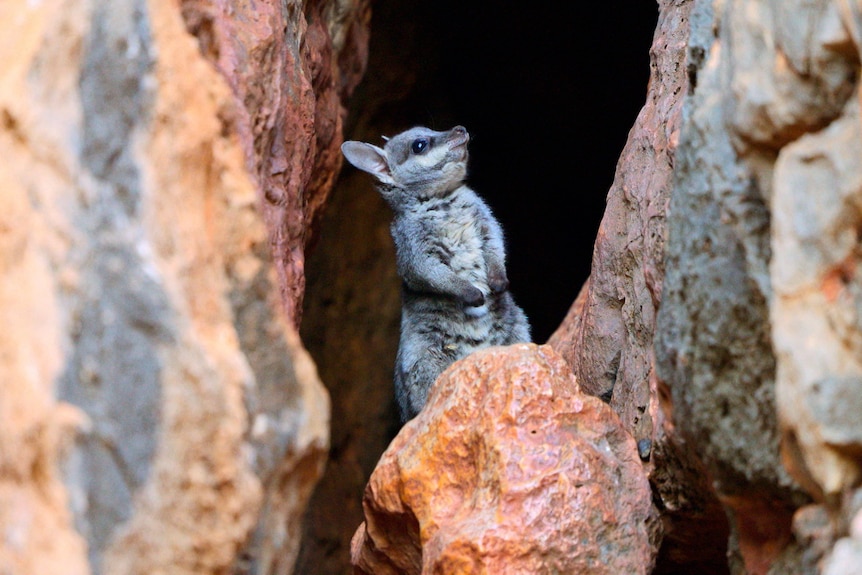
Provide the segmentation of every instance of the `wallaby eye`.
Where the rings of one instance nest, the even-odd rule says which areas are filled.
[[[428,145],[428,140],[424,138],[420,138],[413,141],[411,145],[411,149],[414,154],[420,154],[425,151]]]

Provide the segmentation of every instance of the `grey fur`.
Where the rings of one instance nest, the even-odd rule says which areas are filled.
[[[469,135],[463,127],[458,126],[446,132],[438,132],[422,127],[413,128],[388,140],[383,149],[368,143],[349,141],[342,144],[342,153],[352,165],[373,175],[378,181],[378,189],[395,213],[391,230],[396,248],[397,268],[402,281],[402,310],[400,343],[396,360],[394,384],[402,422],[415,417],[424,405],[429,388],[446,367],[477,349],[530,341],[530,328],[524,313],[515,303],[508,289],[503,234],[499,224],[484,201],[464,183],[467,169]]]

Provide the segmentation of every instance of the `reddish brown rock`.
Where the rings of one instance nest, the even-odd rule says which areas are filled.
[[[302,291],[302,252],[337,168],[342,96],[356,84],[364,52],[340,53],[361,40],[366,4],[298,2],[212,3],[55,1],[34,3],[2,2],[0,16],[11,24],[0,51],[6,65],[0,75],[0,209],[0,313],[6,333],[0,339],[0,570],[10,574],[51,573],[290,573],[299,545],[299,523],[328,451],[328,397],[295,331]]]
[[[666,213],[672,187],[673,163],[682,117],[682,103],[689,85],[683,64],[688,41],[690,2],[660,2],[660,14],[651,50],[651,73],[646,102],[633,126],[621,155],[595,245],[590,279],[562,325],[547,342],[567,358],[586,393],[607,398],[636,439],[654,438],[657,399],[650,389],[650,378],[653,371],[652,344],[656,311],[661,300]]]
[[[370,480],[364,500],[366,521],[353,539],[352,559],[357,573],[609,573],[649,573],[655,556],[657,532],[649,485],[638,458],[636,444],[610,408],[600,400],[582,393],[565,363],[549,346],[523,344],[480,351],[450,367],[438,380],[422,413],[403,428],[382,458]]]
[[[596,239],[591,275],[563,323],[547,342],[567,359],[586,393],[606,398],[621,418],[627,429],[638,439],[656,439],[663,433],[659,420],[657,390],[650,387],[654,369],[652,347],[656,311],[661,300],[666,210],[672,188],[673,163],[682,117],[682,103],[689,84],[683,65],[688,41],[690,3],[661,2],[658,25],[651,50],[651,74],[646,103],[635,122],[619,161],[614,182],[608,194],[608,204]]]
[[[265,200],[262,205],[278,274],[282,303],[288,318],[298,329],[305,287],[304,250],[316,233],[321,212],[341,165],[342,122],[345,111],[341,100],[351,93],[362,77],[366,63],[370,4],[368,0],[289,2],[286,11],[282,2],[267,0],[252,3],[219,1],[182,0],[182,13],[189,31],[197,38],[202,54],[214,62],[233,91],[235,107],[224,111],[226,120],[239,133],[249,168]]]
[[[656,375],[653,347],[657,310],[662,299],[667,209],[673,187],[674,163],[683,117],[683,101],[690,88],[686,67],[693,2],[660,2],[659,18],[651,50],[651,73],[646,102],[636,121],[623,150],[595,244],[591,274],[565,319],[548,341],[570,364],[585,392],[607,399],[626,427],[647,449],[649,475],[659,497],[665,525],[665,538],[657,569],[671,572],[726,573],[727,526],[724,512],[713,492],[710,480],[693,444],[686,442],[673,423],[675,411],[670,390]]]

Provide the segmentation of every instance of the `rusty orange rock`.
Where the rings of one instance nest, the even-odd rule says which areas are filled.
[[[415,573],[649,573],[654,560],[658,535],[648,482],[639,460],[634,439],[624,430],[616,414],[599,399],[583,394],[563,359],[549,346],[522,344],[480,351],[456,363],[440,376],[422,413],[404,427],[383,456],[367,487],[364,500],[366,522],[358,529],[352,544],[352,560],[356,574]]]

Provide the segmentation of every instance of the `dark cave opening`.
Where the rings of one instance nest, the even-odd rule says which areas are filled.
[[[510,3],[404,0],[373,0],[368,69],[349,104],[344,138],[382,144],[382,135],[392,135],[417,124],[443,130],[462,123],[471,133],[469,183],[488,202],[506,233],[510,285],[517,302],[529,316],[535,341],[542,344],[562,321],[590,271],[594,241],[621,150],[645,98],[649,73],[649,51],[658,13],[655,1],[630,0],[614,3],[614,13],[584,4],[531,5]],[[392,378],[400,312],[400,289],[388,227],[392,214],[373,188],[371,178],[346,164],[324,213],[319,237],[308,254],[301,338],[315,361],[332,400],[331,450],[327,468],[310,501],[303,526],[303,541],[295,572],[309,575],[350,574],[349,553],[350,537],[362,521],[362,492],[375,464],[399,428],[393,397]]]
[[[379,51],[390,42],[380,37],[397,38],[395,61],[415,68],[404,76],[417,84],[384,105],[372,106],[375,116],[396,131],[419,124],[442,130],[461,123],[472,134],[469,183],[490,204],[506,233],[510,284],[514,295],[531,320],[535,341],[542,343],[556,329],[589,274],[593,245],[617,162],[630,129],[645,100],[649,71],[649,50],[657,19],[657,5],[647,0],[629,0],[614,3],[613,14],[607,8],[578,3],[541,6],[521,3],[463,2],[444,0],[432,3],[405,3],[393,10],[386,2],[376,1],[372,25],[372,51],[366,83],[395,80],[392,69],[381,71],[374,66],[389,67],[392,62]],[[356,117],[369,111],[362,99],[367,92],[360,90],[352,103],[347,137]],[[405,31],[404,19],[412,20]]]

